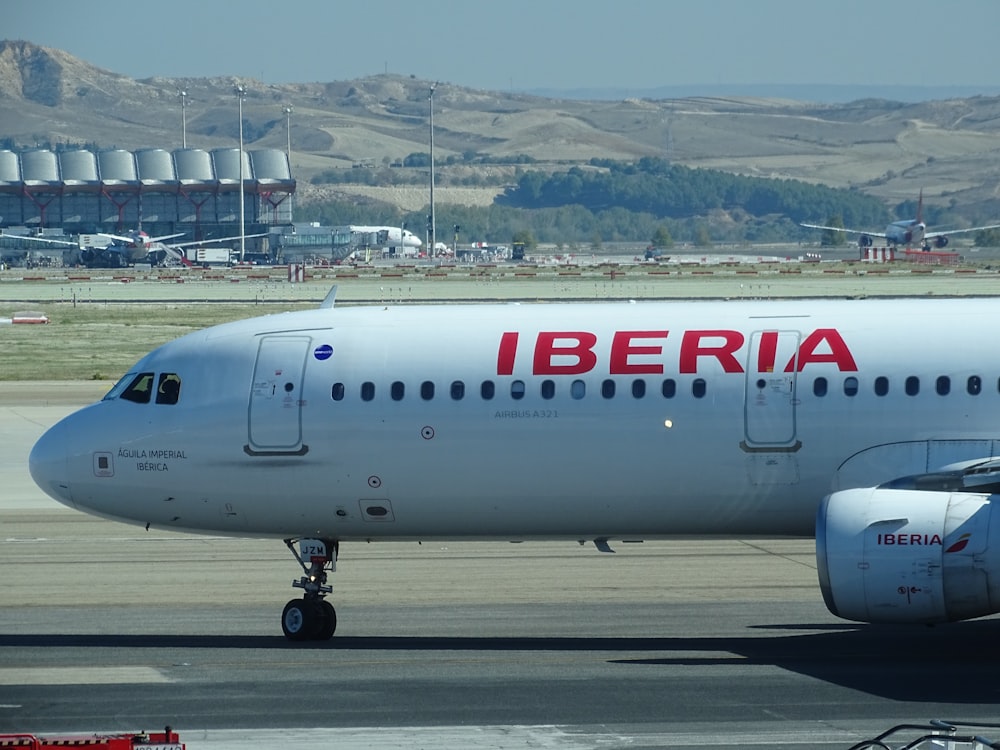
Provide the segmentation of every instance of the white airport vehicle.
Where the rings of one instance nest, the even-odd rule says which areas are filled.
[[[977,617],[1000,611],[1000,519],[993,519],[1000,468],[1000,353],[994,345],[996,299],[730,301],[332,308],[332,294],[320,309],[267,316],[208,328],[159,347],[139,361],[102,400],[51,426],[30,452],[30,471],[39,488],[68,506],[113,519],[166,529],[285,540],[301,564],[303,597],[287,603],[282,628],[291,639],[327,639],[337,626],[327,579],[344,544],[397,540],[587,540],[606,553],[614,542],[691,536],[816,535],[820,589],[832,613],[857,621],[931,623]]]

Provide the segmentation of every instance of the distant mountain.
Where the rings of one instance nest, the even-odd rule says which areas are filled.
[[[967,98],[979,96],[1000,96],[1000,85],[980,86],[833,85],[827,84],[708,84],[704,85],[672,85],[640,89],[630,89],[625,87],[560,89],[544,88],[525,90],[525,94],[549,98],[564,99],[617,100],[629,98],[656,99],[674,99],[694,97],[731,98],[771,98],[832,104],[875,99],[912,103],[934,100]]]
[[[679,164],[765,177],[790,178],[861,190],[893,204],[913,199],[922,188],[927,203],[977,205],[977,213],[1000,217],[1000,98],[995,95],[909,101],[902,90],[829,87],[750,88],[723,96],[720,87],[667,87],[651,91],[615,92],[616,99],[599,98],[599,92],[560,92],[558,97],[469,89],[442,82],[434,92],[435,152],[441,181],[475,185],[477,176],[490,179],[495,194],[498,182],[514,182],[527,161],[532,169],[561,170],[597,158],[630,161],[657,156]],[[134,79],[93,66],[64,52],[21,41],[0,41],[0,148],[86,143],[101,148],[180,148],[182,141],[181,89],[187,92],[185,122],[188,147],[205,149],[234,147],[240,135],[233,78]],[[290,131],[293,169],[303,198],[318,174],[352,176],[352,166],[364,164],[382,171],[409,155],[429,152],[429,81],[389,74],[348,81],[275,85],[244,78],[247,96],[242,113],[246,149],[286,148]],[[845,99],[860,94],[865,98],[837,103],[817,103],[818,93],[832,99],[836,89]],[[424,173],[414,168],[398,174],[418,177]],[[285,106],[294,108],[286,120]]]

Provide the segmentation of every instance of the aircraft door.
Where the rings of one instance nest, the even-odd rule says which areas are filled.
[[[305,364],[311,342],[309,336],[271,335],[260,339],[249,400],[248,415],[249,442],[244,451],[251,455],[304,455],[308,449],[302,442],[302,425],[303,387]]]
[[[796,432],[796,417],[797,355],[799,344],[799,333],[795,331],[771,331],[755,331],[751,336],[746,373],[745,408],[745,448],[754,451],[785,451],[797,449]]]

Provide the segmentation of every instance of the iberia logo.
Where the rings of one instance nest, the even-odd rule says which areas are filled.
[[[953,553],[962,551],[966,547],[969,542],[971,537],[971,533],[965,533],[960,536],[958,540],[948,547],[944,552],[946,553]]]

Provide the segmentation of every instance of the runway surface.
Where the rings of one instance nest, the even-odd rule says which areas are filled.
[[[999,623],[995,619],[935,628],[864,627],[837,620],[826,612],[817,587],[812,540],[689,540],[618,546],[614,556],[574,544],[406,544],[344,545],[333,582],[340,625],[332,642],[297,646],[282,638],[278,618],[299,569],[282,543],[177,535],[103,521],[61,507],[37,491],[27,474],[26,457],[34,438],[74,405],[100,396],[109,384],[0,384],[0,582],[0,733],[177,729],[189,748],[379,748],[846,747],[895,723],[936,718],[988,722],[1000,719],[994,659]]]

